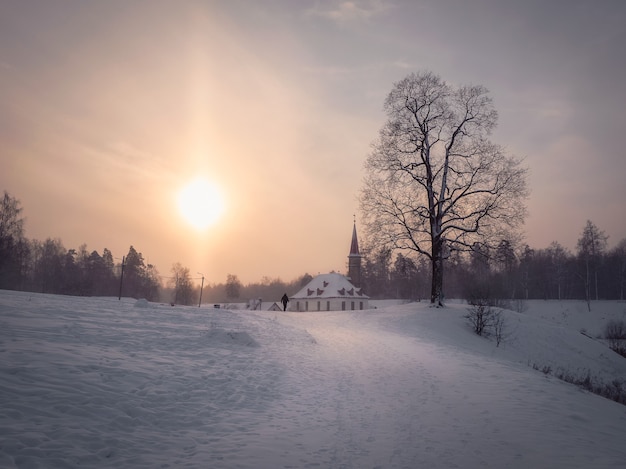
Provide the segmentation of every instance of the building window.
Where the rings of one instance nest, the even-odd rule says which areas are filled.
[[[363,303],[361,300],[359,303],[359,309],[362,310],[363,310]]]

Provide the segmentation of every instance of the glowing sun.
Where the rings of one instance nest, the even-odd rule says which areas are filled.
[[[224,210],[224,205],[222,197],[217,187],[213,184],[204,179],[199,178],[190,182],[181,189],[178,194],[178,208],[181,215],[188,223],[197,229],[202,230],[216,223]]]

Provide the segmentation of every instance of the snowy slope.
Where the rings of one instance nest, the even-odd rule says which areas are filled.
[[[78,298],[0,291],[0,468],[146,467],[239,468],[484,468],[623,467],[626,463],[626,407],[586,392],[532,369],[532,364],[586,370],[601,377],[626,379],[626,361],[595,340],[579,333],[582,327],[594,338],[605,319],[624,315],[624,303],[598,303],[590,315],[575,302],[530,303],[526,313],[507,312],[508,339],[500,346],[472,334],[465,323],[462,304],[434,310],[422,303],[353,312],[285,313],[215,310],[210,308],[176,307],[107,298]]]

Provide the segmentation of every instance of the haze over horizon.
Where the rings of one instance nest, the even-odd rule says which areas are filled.
[[[525,159],[530,171],[526,243],[539,250],[556,241],[573,251],[588,218],[609,236],[609,248],[626,237],[626,159],[621,138],[626,130],[626,3],[615,0],[534,1],[504,3],[495,0],[351,1],[150,1],[8,0],[0,3],[0,187],[21,202],[28,239],[60,238],[66,248],[110,249],[120,259],[132,245],[165,276],[176,261],[218,283],[231,273],[247,284],[268,277],[289,281],[304,273],[345,272],[354,213],[359,227],[357,195],[361,186],[363,163],[385,119],[383,103],[394,83],[412,72],[429,69],[451,83],[485,85],[491,92],[500,120],[492,140]],[[224,204],[214,220],[193,220],[193,212],[209,210],[186,201],[186,210],[180,209],[180,193],[199,177],[220,195],[211,205]]]

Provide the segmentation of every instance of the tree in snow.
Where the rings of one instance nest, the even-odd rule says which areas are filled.
[[[241,282],[236,275],[232,274],[228,274],[226,284],[226,294],[229,299],[235,299],[240,297],[240,293],[242,286]]]
[[[514,250],[513,243],[509,240],[503,239],[498,245],[495,254],[496,279],[497,279],[501,289],[501,294],[508,298],[515,298],[516,294],[516,281],[517,257]]]
[[[0,288],[18,288],[25,274],[25,269],[26,261],[30,253],[23,231],[24,221],[19,200],[11,196],[8,192],[4,191],[4,195],[0,200]]]
[[[624,238],[612,250],[609,255],[609,262],[612,268],[609,272],[609,278],[613,278],[616,283],[616,291],[620,292],[616,295],[619,300],[623,301],[625,297],[624,292],[626,284],[626,238]]]
[[[599,300],[598,289],[598,265],[602,254],[606,248],[608,236],[602,231],[591,221],[588,220],[579,239],[577,244],[579,256],[584,265],[584,271],[585,297],[590,311],[591,289],[591,271],[593,268],[595,292],[595,299]]]
[[[64,247],[60,239],[54,239],[48,238],[43,242],[33,241],[31,248],[33,258],[32,260],[33,284],[40,293],[60,293],[64,277],[63,266],[63,260],[67,251]]]
[[[557,293],[555,297],[561,301],[563,293],[563,285],[566,278],[567,270],[567,259],[569,255],[569,251],[556,241],[553,241],[550,245],[547,250],[550,262],[549,268],[551,277],[551,283],[555,283]]]
[[[169,282],[170,286],[173,290],[173,304],[191,305],[196,303],[196,292],[191,277],[189,268],[185,267],[180,263],[174,263],[171,269],[172,277]]]
[[[131,245],[128,253],[125,257],[124,291],[124,295],[139,298],[144,298],[150,301],[158,300],[160,287],[160,277],[155,266],[150,264],[146,265],[142,254]]]
[[[524,200],[528,194],[526,179],[527,170],[521,165],[520,159],[507,155],[503,148],[491,142],[488,138],[497,121],[497,114],[487,90],[481,86],[452,86],[430,71],[409,75],[394,85],[384,104],[387,119],[365,163],[366,174],[360,197],[360,204],[367,235],[378,243],[395,249],[414,251],[429,258],[431,266],[431,304],[443,304],[443,262],[453,250],[470,251],[475,248],[496,248],[501,239],[513,239],[513,232],[522,225],[525,215]]]

